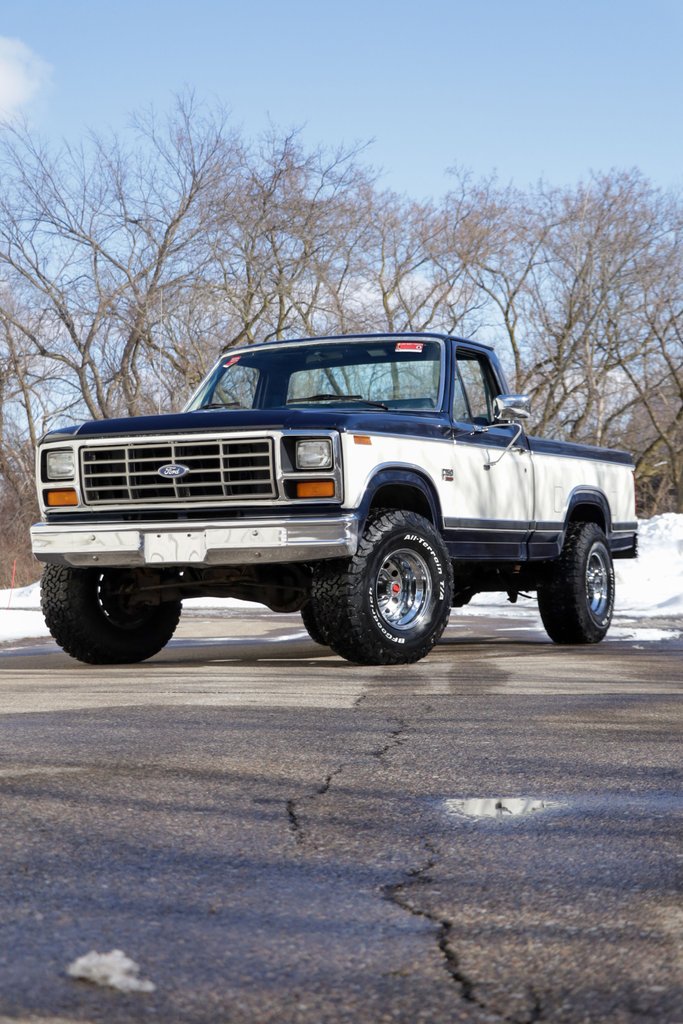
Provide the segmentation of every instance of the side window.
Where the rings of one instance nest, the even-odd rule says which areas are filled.
[[[493,414],[493,394],[490,376],[486,362],[468,353],[459,353],[457,360],[458,374],[455,383],[453,418],[457,420],[463,420],[483,425],[492,422]]]
[[[460,374],[456,373],[454,384],[453,414],[453,420],[458,421],[469,422],[472,418]]]

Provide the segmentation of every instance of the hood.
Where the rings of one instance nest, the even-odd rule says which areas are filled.
[[[254,430],[337,430],[341,432],[376,432],[418,436],[448,437],[450,429],[445,417],[431,413],[397,413],[365,408],[335,409],[315,408],[294,408],[235,410],[196,410],[188,412],[89,421],[82,424],[49,431],[42,440],[53,441],[63,438],[90,438],[137,435],[158,435],[199,432],[214,433]]]

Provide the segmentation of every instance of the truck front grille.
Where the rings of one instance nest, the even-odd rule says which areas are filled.
[[[274,498],[276,494],[272,439],[268,438],[199,441],[182,441],[114,446],[86,447],[81,451],[81,477],[84,502],[89,505],[129,503],[145,504],[152,502],[179,503],[217,499],[232,501]],[[165,476],[158,471],[165,466],[185,467],[180,476]]]

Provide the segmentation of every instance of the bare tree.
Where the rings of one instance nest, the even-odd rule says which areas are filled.
[[[200,279],[208,261],[205,216],[212,206],[202,200],[228,177],[232,154],[230,138],[221,122],[203,120],[190,101],[179,103],[172,117],[161,128],[151,114],[135,122],[136,149],[127,149],[116,139],[91,138],[89,148],[65,149],[53,157],[26,128],[6,127],[0,141],[0,159],[5,187],[0,202],[0,270],[12,295],[21,297],[21,307],[31,311],[30,321],[16,318],[13,309],[1,310],[39,355],[62,365],[78,386],[83,405],[91,416],[139,412],[149,402],[148,373],[150,362],[174,363],[166,347],[153,338],[165,303],[169,313],[191,281]]]
[[[356,149],[327,153],[323,148],[306,153],[296,132],[282,135],[272,130],[246,156],[238,202],[223,202],[212,253],[216,303],[225,310],[225,342],[232,344],[282,337],[289,333],[320,334],[344,329],[354,284],[358,279],[358,252],[362,253],[366,226],[361,212],[371,188],[371,173],[358,167]]]

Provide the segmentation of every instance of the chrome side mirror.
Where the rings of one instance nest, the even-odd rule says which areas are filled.
[[[530,398],[526,395],[500,395],[495,398],[493,403],[494,417],[494,422],[511,422],[525,420],[529,418],[531,414],[530,405]]]

